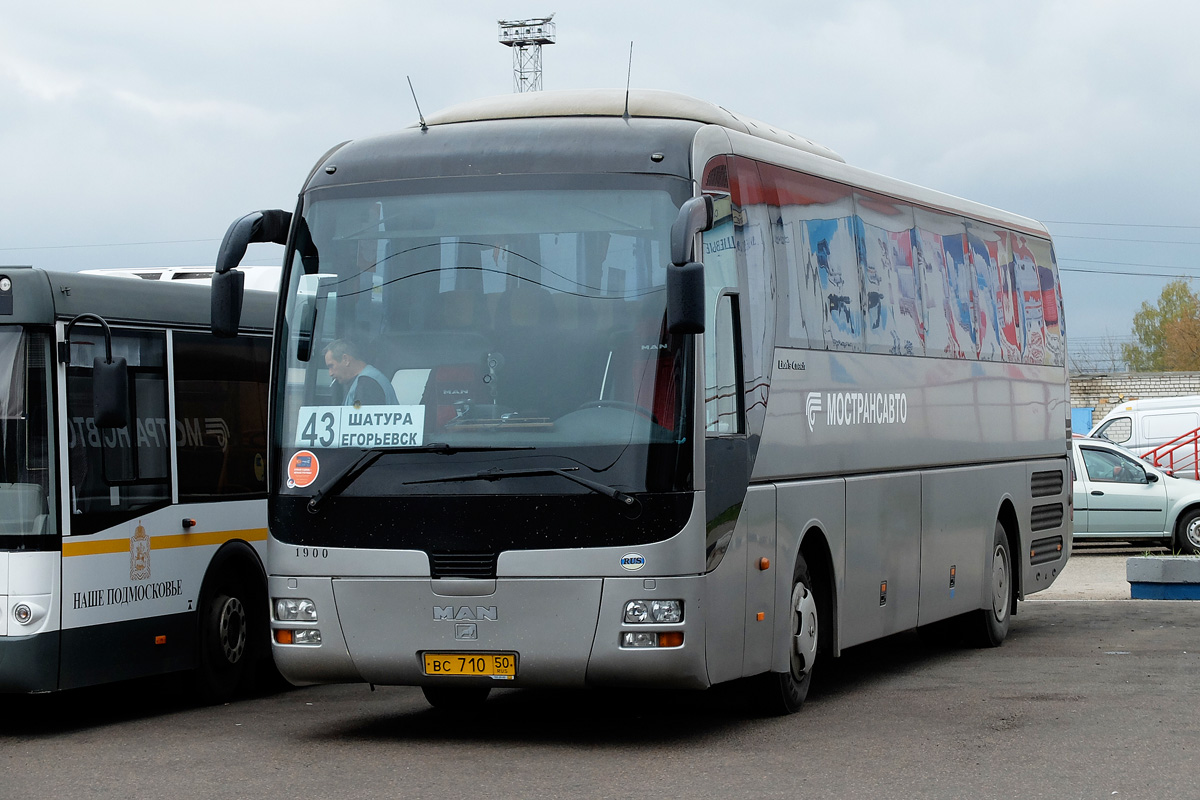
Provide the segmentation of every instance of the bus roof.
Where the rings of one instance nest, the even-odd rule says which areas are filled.
[[[68,320],[81,313],[96,313],[111,323],[161,324],[208,327],[210,320],[210,287],[183,282],[134,280],[127,277],[66,272],[44,271],[49,282],[54,305],[55,317]],[[245,330],[271,331],[277,294],[273,292],[246,291],[241,326]]]
[[[631,90],[627,93],[622,89],[589,89],[534,92],[497,96],[475,100],[433,113],[424,120],[429,126],[489,120],[546,117],[624,117],[627,109],[629,117],[687,120],[724,127],[840,162],[845,160],[833,150],[810,140],[746,116],[734,113],[718,105],[678,93],[655,90]],[[409,127],[419,127],[421,123],[417,122]]]

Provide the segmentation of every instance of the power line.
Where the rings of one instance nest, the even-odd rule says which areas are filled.
[[[1065,221],[1041,220],[1042,224],[1083,225],[1087,226],[1116,227],[1151,228],[1174,229],[1200,230],[1200,226],[1186,225],[1138,224],[1140,223],[1118,223],[1075,221]]]
[[[26,251],[60,249],[115,247],[190,243],[208,243],[221,241],[219,239],[204,239],[152,241],[117,243],[87,244],[22,247],[0,247],[0,251]]]
[[[1081,273],[1110,276],[1156,277],[1169,278],[1187,278],[1189,279],[1200,278],[1200,276],[1177,273],[1165,273],[1135,272],[1111,270],[1098,270],[1082,268],[1076,268],[1060,267],[1058,272]]]
[[[1145,263],[1084,259],[1076,258],[1059,258],[1058,262],[1068,262],[1112,265],[1119,266],[1144,267],[1154,269],[1187,269],[1194,268],[1194,266],[1182,265],[1147,264]]]
[[[1135,239],[1112,237],[1101,237],[1070,235],[1054,235],[1054,240],[1069,239],[1096,241],[1125,242],[1136,243],[1165,244],[1194,245],[1200,245],[1200,241],[1157,240],[1153,239]]]

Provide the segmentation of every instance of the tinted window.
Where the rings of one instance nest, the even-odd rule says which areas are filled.
[[[235,339],[219,339],[208,334],[180,333],[174,335],[176,416],[175,423],[179,480],[179,500],[183,502],[265,495],[266,417],[270,343],[268,339],[243,335]]]
[[[104,337],[98,329],[76,327],[71,336],[71,359],[67,375],[71,534],[93,533],[170,503],[170,478],[169,465],[171,428],[168,423],[164,333],[159,332],[112,331],[113,356],[125,358],[129,368],[129,418],[131,424],[121,429],[99,429],[92,416],[92,359],[105,353]]]

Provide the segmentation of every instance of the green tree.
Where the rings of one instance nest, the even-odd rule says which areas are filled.
[[[1132,320],[1134,342],[1121,345],[1122,355],[1132,372],[1147,372],[1200,369],[1200,354],[1191,344],[1196,330],[1200,327],[1200,297],[1193,292],[1187,279],[1179,278],[1164,286],[1156,306],[1144,301]]]

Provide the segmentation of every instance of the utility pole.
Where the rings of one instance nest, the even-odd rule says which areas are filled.
[[[514,92],[518,93],[534,91],[540,91],[542,87],[541,45],[554,44],[556,39],[556,28],[552,14],[546,17],[521,20],[498,20],[500,43],[513,49],[514,81]]]

